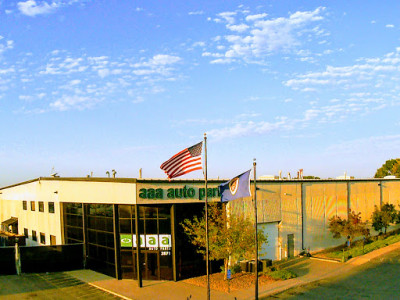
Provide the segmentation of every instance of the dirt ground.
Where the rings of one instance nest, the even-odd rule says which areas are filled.
[[[230,292],[245,289],[250,287],[255,284],[255,273],[239,273],[233,274],[231,280],[224,280],[224,273],[216,273],[210,275],[210,288],[214,290],[225,292]],[[184,280],[184,282],[198,286],[206,287],[207,281],[207,276],[201,276]],[[276,281],[270,277],[265,275],[259,275],[259,286],[266,284]]]

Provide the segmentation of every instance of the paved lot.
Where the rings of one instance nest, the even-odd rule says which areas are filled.
[[[13,275],[0,277],[0,299],[60,299],[58,300],[67,299],[120,299],[120,298],[96,288],[74,277],[62,272],[58,272],[56,273],[30,274],[24,274],[20,276]]]
[[[400,269],[400,242],[353,259],[344,264],[305,258],[298,258],[285,263],[286,268],[293,270],[299,277],[284,281],[278,281],[258,287],[260,299],[275,299],[279,298],[308,299],[400,299],[400,277],[397,273]],[[143,288],[139,288],[135,280],[118,280],[90,270],[78,270],[60,273],[42,274],[25,274],[21,276],[0,276],[0,300],[7,299],[118,299],[117,295],[124,299],[147,300],[183,299],[198,300],[206,299],[206,289],[189,284],[182,281],[177,282],[167,281],[143,281]],[[254,300],[254,287],[234,292],[229,294],[213,290],[211,292],[211,299],[226,300]]]
[[[339,275],[334,277],[328,278],[309,284],[291,289],[279,294],[264,298],[262,299],[387,299],[400,299],[400,278],[399,274],[400,266],[400,249],[397,249],[383,256],[374,258],[364,264],[354,268],[348,272]]]

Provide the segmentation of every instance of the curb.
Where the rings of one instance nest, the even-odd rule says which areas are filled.
[[[327,262],[340,263],[341,263],[341,261],[333,259],[326,258],[316,257],[310,257],[310,259],[315,260],[323,261]]]

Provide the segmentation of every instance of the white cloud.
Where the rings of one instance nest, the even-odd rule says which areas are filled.
[[[87,0],[36,0],[29,0],[25,1],[21,1],[17,3],[18,10],[24,15],[34,17],[38,15],[42,15],[54,13],[58,9],[78,3],[83,3]]]
[[[17,4],[19,11],[23,14],[27,16],[33,16],[52,13],[58,6],[57,2],[53,2],[50,4],[44,1],[38,4],[33,0],[28,0],[24,2],[18,2]]]
[[[234,15],[235,17],[237,13],[235,12],[221,12],[223,13],[219,13],[218,16],[223,19],[229,24],[233,24],[235,21]]]
[[[388,24],[384,27],[389,28],[393,28],[396,27],[392,24]]]
[[[263,14],[249,15],[245,17],[246,21],[255,21],[261,19],[262,19],[268,16],[268,14],[266,13],[261,13]]]
[[[382,57],[359,59],[357,64],[346,66],[337,67],[333,66],[327,66],[324,71],[318,72],[312,72],[298,75],[294,78],[284,82],[285,85],[295,90],[308,89],[312,88],[315,89],[331,87],[336,89],[343,89],[347,90],[351,89],[353,93],[358,92],[356,88],[364,88],[368,86],[374,86],[382,89],[393,83],[393,81],[400,80],[400,49],[396,49],[396,51],[389,53]],[[389,78],[389,75],[391,80],[385,80],[385,78]]]
[[[279,129],[283,130],[287,130],[292,128],[292,126],[286,117],[277,117],[275,122],[271,122],[263,121],[259,122],[249,121],[239,121],[232,124],[232,126],[222,128],[218,129],[213,129],[207,132],[207,135],[212,138],[218,140],[229,138],[234,138],[246,136],[251,135],[259,135],[268,133]]]
[[[97,99],[85,96],[73,95],[72,96],[68,95],[64,95],[59,99],[51,103],[50,104],[50,108],[57,111],[66,111],[72,109],[76,109],[81,110],[93,107],[99,100]]]
[[[225,23],[226,29],[236,34],[228,34],[222,37],[214,38],[216,51],[205,51],[211,53],[213,52],[222,54],[229,59],[212,60],[211,63],[225,63],[245,61],[247,63],[265,64],[265,59],[272,54],[281,52],[296,54],[298,47],[308,41],[329,35],[325,30],[318,25],[312,25],[317,22],[321,22],[324,18],[324,7],[319,7],[312,11],[299,11],[291,14],[287,17],[272,18],[267,19],[267,13],[255,14],[241,15],[237,12],[225,12],[218,14],[218,18],[213,20],[218,23]],[[313,57],[303,57],[302,60],[314,62]],[[308,39],[303,38],[306,34]]]
[[[377,153],[391,149],[400,149],[400,135],[385,135],[383,136],[375,136],[347,141],[330,146],[325,150],[329,153],[352,154],[368,153],[369,154],[373,153]]]
[[[73,80],[72,80],[68,83],[73,86],[75,85],[79,85],[81,82],[81,80],[77,79]]]
[[[229,30],[241,33],[247,30],[248,28],[249,30],[249,26],[245,24],[233,25],[228,24],[227,27]]]
[[[202,15],[205,13],[202,11],[193,11],[188,13],[190,15]]]
[[[165,65],[174,64],[180,61],[182,59],[179,57],[170,55],[166,55],[158,54],[160,55],[155,55],[150,62],[150,65]]]
[[[6,43],[0,43],[0,55],[5,52],[5,51],[10,50],[14,48],[14,41],[12,40],[8,40],[6,41],[5,42]],[[1,37],[0,41],[2,41],[3,42],[4,37]]]
[[[109,69],[99,69],[98,71],[98,75],[102,78],[103,78],[109,75],[110,73]]]

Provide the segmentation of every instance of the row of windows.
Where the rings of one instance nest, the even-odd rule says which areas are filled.
[[[48,202],[48,212],[50,213],[54,213],[55,211],[55,209],[54,202]],[[39,212],[44,212],[44,202],[39,200],[38,205]],[[30,209],[31,211],[35,211],[36,210],[36,206],[35,201],[30,201]],[[27,210],[27,201],[23,201],[22,206],[23,204],[23,210]]]
[[[46,237],[45,233],[40,232],[40,243],[42,244],[46,244]],[[56,237],[52,235],[50,235],[50,245],[56,245]],[[32,239],[33,241],[37,241],[37,234],[35,230],[32,230]],[[24,236],[27,238],[29,238],[29,232],[27,228],[24,228]]]

